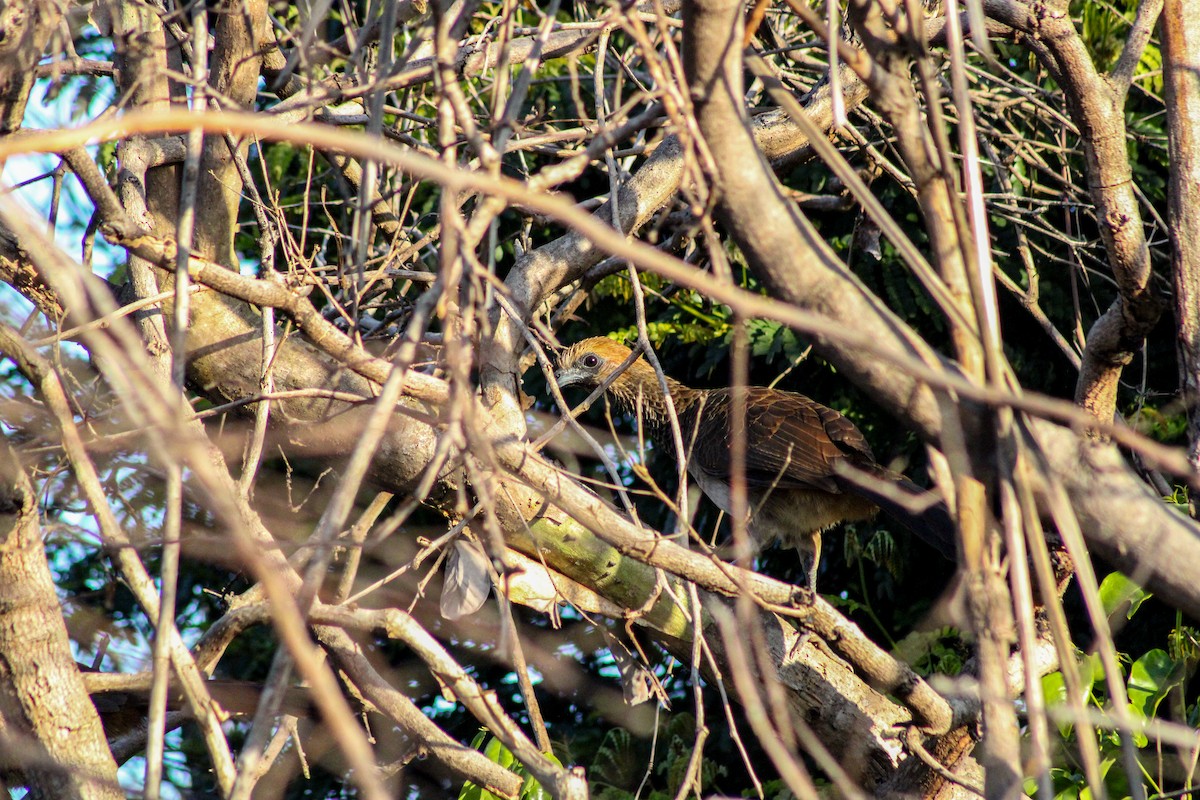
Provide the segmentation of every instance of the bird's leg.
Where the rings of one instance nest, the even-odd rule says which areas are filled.
[[[801,627],[796,638],[788,649],[788,653],[785,659],[789,662],[795,662],[801,660],[801,654],[805,646],[814,636],[813,632]],[[816,637],[815,641],[820,641],[819,637]]]
[[[807,566],[808,588],[816,595],[816,581],[821,549],[821,533],[817,531],[811,534],[811,548],[807,550],[806,554],[809,560]]]

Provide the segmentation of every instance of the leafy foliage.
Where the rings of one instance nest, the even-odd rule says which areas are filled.
[[[1159,771],[1144,769],[1140,777],[1157,793],[1169,791],[1169,785],[1159,785],[1162,757],[1145,733],[1146,726],[1162,715],[1164,701],[1171,705],[1169,716],[1184,725],[1195,727],[1200,720],[1200,702],[1186,689],[1200,662],[1200,634],[1177,615],[1167,635],[1164,647],[1152,647],[1139,654],[1118,653],[1122,666],[1132,730],[1127,734],[1145,762],[1159,761]],[[1057,722],[1058,746],[1066,762],[1071,762],[1081,734],[1071,715],[1067,683],[1060,670],[1042,678],[1042,687],[1048,709]],[[1110,620],[1133,622],[1150,596],[1120,573],[1110,573],[1100,586],[1100,599]],[[1128,798],[1130,794],[1127,775],[1121,770],[1111,768],[1121,762],[1121,735],[1111,724],[1089,729],[1100,754],[1101,771],[1110,798]],[[1088,711],[1106,708],[1111,694],[1099,656],[1095,653],[1080,653],[1074,668],[1081,681],[1083,702]],[[1090,797],[1086,779],[1081,769],[1069,766],[1055,766],[1050,770],[1056,799]],[[1035,791],[1035,784],[1031,781],[1025,786],[1032,795]]]
[[[470,745],[484,754],[489,760],[513,772],[523,779],[518,800],[550,800],[551,795],[529,772],[526,766],[517,760],[504,744],[494,736],[490,735],[487,729],[481,729]],[[459,800],[505,800],[488,789],[467,781],[463,786],[458,796]],[[562,766],[558,758],[551,753],[545,753],[546,757],[557,765]]]

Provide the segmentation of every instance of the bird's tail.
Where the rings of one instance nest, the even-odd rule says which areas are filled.
[[[840,470],[836,480],[846,491],[853,492],[872,501],[886,514],[936,550],[949,560],[956,560],[957,544],[957,532],[956,525],[944,501],[938,493],[921,487],[901,475],[887,471],[880,476],[858,470]]]

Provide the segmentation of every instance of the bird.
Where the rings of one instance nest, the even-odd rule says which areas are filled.
[[[893,470],[879,464],[862,432],[843,414],[799,393],[764,387],[744,387],[744,474],[748,515],[745,528],[760,548],[775,542],[797,549],[806,563],[807,586],[815,593],[822,532],[840,522],[872,519],[881,508],[949,558],[954,552],[954,524],[943,502],[927,502],[929,493]],[[560,389],[575,386],[594,389],[608,382],[606,393],[619,409],[635,415],[657,450],[674,455],[676,451],[667,403],[656,370],[640,355],[630,362],[633,350],[609,337],[592,337],[565,348],[559,355],[555,377]],[[711,501],[727,514],[733,514],[731,443],[734,435],[734,392],[731,388],[695,389],[664,375],[682,438],[687,472]],[[854,473],[865,474],[869,479],[853,479]]]

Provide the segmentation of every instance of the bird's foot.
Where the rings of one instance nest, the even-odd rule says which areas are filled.
[[[790,662],[799,660],[803,650],[810,640],[814,635],[811,631],[804,629],[800,629],[797,637],[789,648],[787,653],[786,660]]]
[[[810,607],[815,604],[818,596],[814,585],[807,586],[793,586],[789,600],[790,607],[797,608]]]

